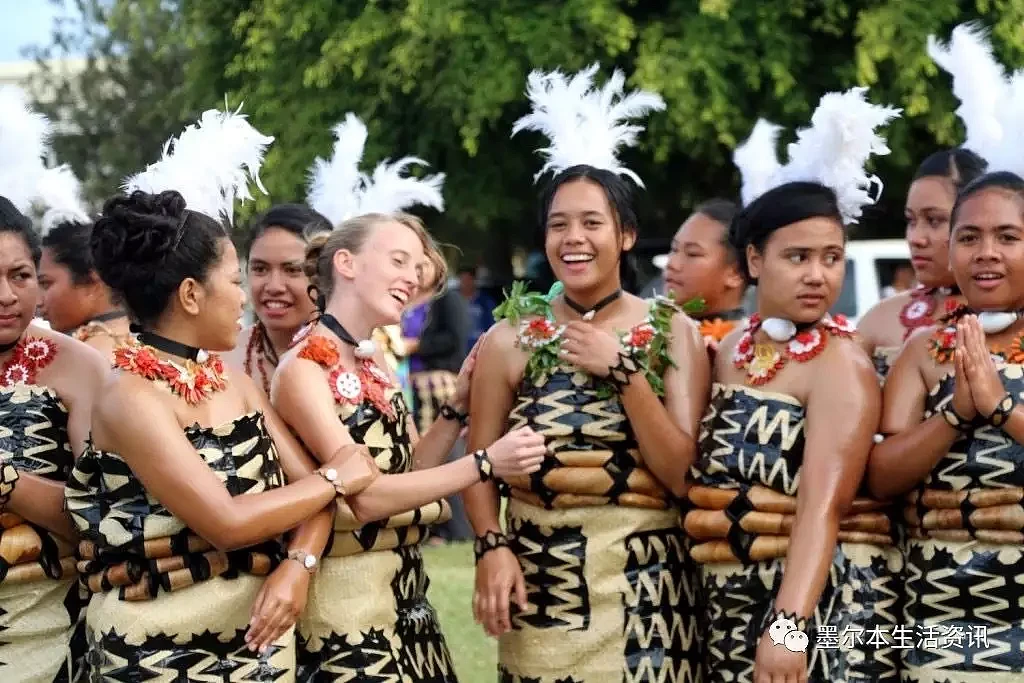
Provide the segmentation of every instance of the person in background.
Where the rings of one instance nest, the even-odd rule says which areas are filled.
[[[412,310],[403,325],[404,342],[409,362],[409,379],[415,425],[420,433],[424,433],[439,416],[442,406],[452,402],[456,395],[457,374],[467,354],[471,323],[465,303],[459,291],[450,288],[435,299],[427,299]],[[447,499],[452,511],[451,519],[432,528],[435,543],[473,538],[461,498],[453,496]],[[465,452],[464,440],[459,438],[449,455],[449,462],[462,456]],[[430,272],[423,276],[429,281]]]
[[[885,299],[900,293],[911,290],[916,285],[915,272],[911,264],[909,262],[899,264],[894,273],[891,285],[884,287],[881,293],[882,298]]]
[[[735,203],[722,199],[713,199],[699,205],[679,229],[672,241],[671,251],[665,270],[665,290],[674,296],[675,301],[680,303],[701,298],[704,303],[702,313],[690,315],[699,323],[701,333],[709,349],[713,350],[744,316],[743,299],[746,288],[744,279],[740,272],[737,252],[728,239],[729,226],[738,210]]]
[[[259,383],[265,394],[269,395],[270,384],[280,356],[288,349],[294,336],[310,321],[315,308],[307,292],[309,281],[303,270],[307,240],[314,234],[332,230],[331,221],[303,204],[280,204],[271,208],[252,224],[248,239],[247,276],[255,323],[240,332],[235,349],[224,357],[226,362],[239,368]]]
[[[42,236],[42,252],[38,277],[41,294],[40,313],[54,330],[71,335],[111,357],[114,346],[125,341],[129,334],[129,321],[126,312],[99,277],[94,268],[89,242],[92,232],[92,223],[70,220],[57,223]]]
[[[459,282],[460,292],[466,303],[468,314],[469,331],[467,348],[471,348],[477,341],[494,323],[493,311],[497,304],[487,294],[478,288],[478,275],[476,267],[465,267],[459,271]]]

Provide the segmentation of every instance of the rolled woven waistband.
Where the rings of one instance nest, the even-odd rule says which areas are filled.
[[[958,542],[974,539],[988,543],[1018,545],[1024,542],[1024,488],[982,489],[955,491],[925,489],[909,493],[902,513],[909,528],[911,538],[944,540]]]
[[[73,577],[75,573],[74,549],[72,545],[59,537],[29,523],[18,516],[10,513],[4,513],[0,521],[0,583],[6,585],[31,582],[47,579],[58,580]]]

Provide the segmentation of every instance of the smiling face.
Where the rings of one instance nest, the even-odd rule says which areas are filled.
[[[413,229],[396,221],[388,220],[376,224],[357,253],[342,249],[335,252],[334,259],[335,277],[348,281],[351,285],[346,294],[357,297],[369,313],[368,318],[374,321],[373,327],[399,323],[406,306],[418,294],[427,259],[422,241]]]
[[[798,324],[817,322],[833,306],[840,293],[845,273],[845,233],[836,219],[822,217],[814,217],[781,228],[772,233],[766,242],[763,253],[751,246],[747,248],[748,267],[752,276],[758,279],[758,305],[763,317],[781,317]]]
[[[726,227],[719,222],[701,213],[695,213],[679,229],[672,242],[671,253],[665,269],[665,285],[679,303],[696,298],[704,298],[707,312],[719,312],[731,307],[728,302],[735,300],[744,283],[725,243]]]
[[[293,332],[303,325],[313,313],[314,306],[307,293],[309,281],[303,270],[306,244],[297,234],[281,228],[269,227],[253,242],[250,251],[248,269],[248,279],[255,313],[266,328],[276,331]]]
[[[937,176],[925,176],[914,181],[909,190],[905,206],[906,236],[910,248],[912,263],[917,280],[928,288],[949,285],[952,280],[949,262],[950,217],[955,199],[954,186],[949,179]]]
[[[995,187],[978,191],[964,200],[959,207],[951,239],[950,260],[957,283],[972,308],[983,311],[1004,311],[1017,310],[1024,306],[1024,206],[1024,202],[1017,193]]]
[[[604,190],[598,183],[586,178],[564,183],[555,193],[548,213],[545,236],[545,252],[555,277],[571,292],[593,292],[619,282],[619,262],[623,252],[632,248],[636,238],[635,230],[619,230],[616,216]]]
[[[96,283],[76,284],[68,267],[57,261],[51,248],[43,247],[38,276],[38,283],[41,291],[40,298],[40,314],[54,330],[67,333],[87,322],[94,307]]]
[[[30,251],[24,239],[16,232],[4,231],[0,233],[0,345],[8,345],[19,339],[34,317],[39,297],[37,273]]]

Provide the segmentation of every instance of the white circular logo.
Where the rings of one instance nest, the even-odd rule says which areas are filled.
[[[907,308],[906,317],[910,319],[918,319],[923,317],[927,314],[929,306],[927,302],[921,301],[914,302]]]
[[[362,388],[360,379],[356,374],[349,372],[340,373],[335,381],[335,387],[339,395],[348,400],[355,400],[360,396]]]

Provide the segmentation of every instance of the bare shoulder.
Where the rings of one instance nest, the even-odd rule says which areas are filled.
[[[900,313],[912,299],[909,291],[900,293],[879,302],[872,307],[858,322],[858,331],[866,341],[870,342],[871,346],[890,346],[889,339],[895,334],[902,334],[902,326],[899,319]]]
[[[41,339],[51,343],[55,351],[53,361],[39,374],[43,382],[55,389],[62,397],[73,397],[97,391],[111,368],[109,357],[87,344],[64,334],[32,325],[28,331],[30,337]]]
[[[485,344],[481,351],[487,350],[492,353],[507,352],[516,349],[519,331],[509,320],[500,320],[492,326],[488,332]]]
[[[874,384],[877,384],[877,376],[872,360],[868,354],[855,338],[831,337],[828,342],[828,361],[830,365],[829,374],[834,369],[839,372],[851,373],[845,376],[866,377]],[[821,373],[824,379],[833,380],[828,373]]]

